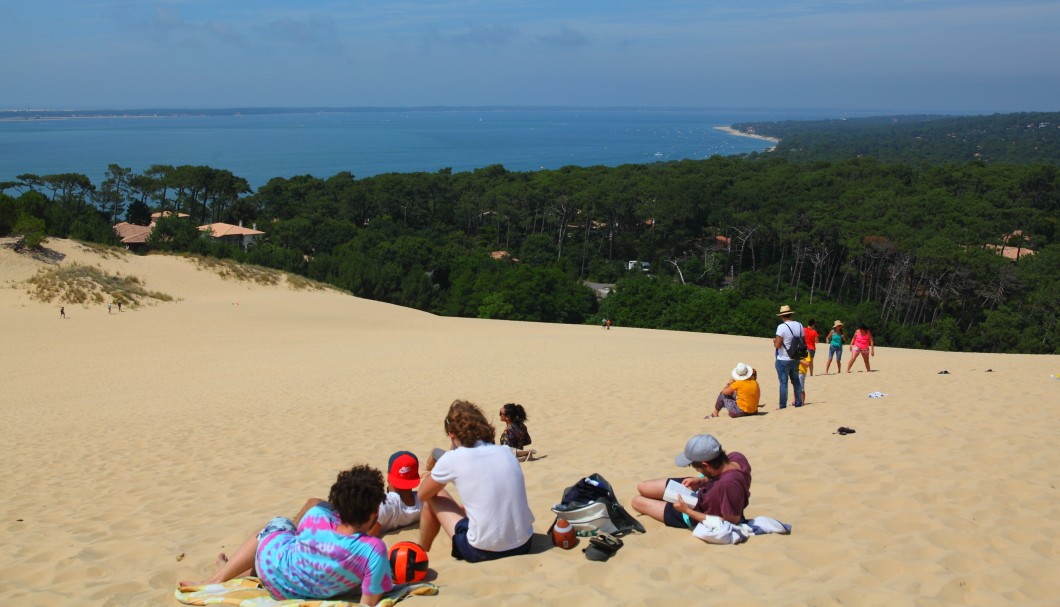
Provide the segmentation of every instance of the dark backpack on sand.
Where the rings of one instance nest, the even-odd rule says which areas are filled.
[[[565,488],[561,502],[553,506],[552,511],[570,522],[579,535],[591,535],[600,531],[620,536],[635,532],[644,533],[645,529],[642,524],[628,513],[617,499],[609,482],[598,473],[594,473],[578,481],[575,485]]]

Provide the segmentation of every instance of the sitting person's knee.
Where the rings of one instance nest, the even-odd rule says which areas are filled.
[[[638,497],[653,494],[653,481],[641,481],[637,486]]]
[[[636,495],[632,500],[631,505],[638,513],[644,514],[644,510],[643,508],[647,499],[640,495]]]

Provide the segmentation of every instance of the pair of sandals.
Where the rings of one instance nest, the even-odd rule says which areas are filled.
[[[624,545],[621,539],[611,534],[604,532],[601,532],[589,538],[589,546],[582,550],[588,560],[601,562],[609,560]]]

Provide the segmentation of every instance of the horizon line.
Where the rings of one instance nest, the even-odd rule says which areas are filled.
[[[965,110],[858,108],[814,107],[741,106],[723,105],[714,106],[664,105],[512,105],[500,104],[478,105],[405,105],[385,106],[381,105],[345,106],[312,105],[302,106],[209,106],[81,108],[0,108],[0,114],[14,115],[29,114],[78,114],[82,115],[119,114],[139,115],[163,113],[305,113],[396,111],[509,111],[513,110],[588,111],[710,111],[822,113],[853,114],[885,116],[896,115],[949,115],[958,116],[999,114],[1044,113],[1048,110],[1023,110],[1010,112]]]

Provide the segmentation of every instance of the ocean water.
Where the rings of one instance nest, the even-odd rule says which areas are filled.
[[[559,109],[471,109],[392,109],[237,115],[68,118],[0,121],[0,181],[14,181],[17,174],[83,173],[98,185],[112,163],[140,172],[154,164],[203,165],[229,170],[258,188],[272,178],[310,174],[323,179],[345,170],[360,178],[390,172],[434,172],[446,167],[461,172],[499,163],[516,172],[568,166],[619,165],[748,153],[769,148],[769,142],[730,135],[713,128],[746,121],[824,117],[792,111]]]

